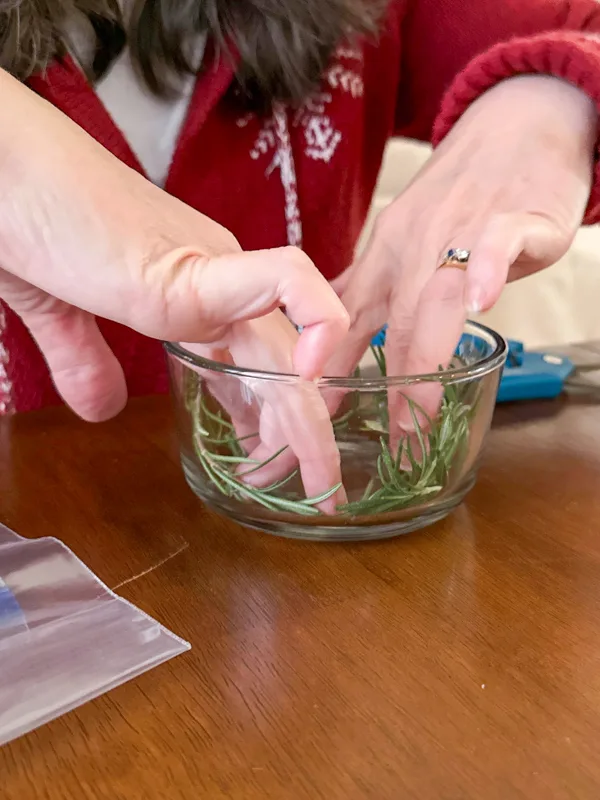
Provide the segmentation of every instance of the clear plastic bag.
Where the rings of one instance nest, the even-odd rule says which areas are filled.
[[[59,540],[52,538],[28,540],[0,525],[0,746],[36,728],[189,649],[190,645],[177,637],[144,613],[112,592]]]

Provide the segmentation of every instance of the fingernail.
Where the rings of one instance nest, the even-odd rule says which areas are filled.
[[[468,291],[466,299],[466,309],[469,314],[477,314],[481,312],[483,304],[482,293],[479,287],[473,287]]]

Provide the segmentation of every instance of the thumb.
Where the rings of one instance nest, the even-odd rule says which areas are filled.
[[[521,259],[522,263],[518,278],[556,262],[563,253],[560,244],[563,238],[555,222],[535,214],[513,214],[497,215],[490,220],[474,245],[469,261],[466,277],[464,300],[467,312],[476,313],[489,310],[498,300],[507,281],[512,267]]]
[[[44,292],[5,272],[0,270],[0,295],[21,318],[29,330],[41,351],[48,366],[56,389],[66,403],[82,418],[91,422],[99,422],[116,415],[124,406],[128,395],[122,368],[101,334],[93,316],[52,297]]]

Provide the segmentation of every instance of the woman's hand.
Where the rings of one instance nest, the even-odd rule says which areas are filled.
[[[24,320],[44,355],[58,390],[67,403],[86,420],[101,420],[119,412],[126,400],[126,387],[122,369],[99,332],[94,315],[114,320],[153,338],[207,344],[229,352],[234,362],[249,368],[296,372],[306,381],[277,399],[264,398],[259,427],[269,432],[263,448],[270,448],[276,427],[281,445],[289,443],[301,465],[306,490],[319,495],[340,482],[339,456],[326,408],[313,383],[347,332],[349,318],[337,296],[303,252],[290,248],[244,254],[230,232],[159,189],[121,163],[57,111],[5,74],[0,73],[3,104],[17,124],[0,129],[0,297]],[[303,331],[300,337],[279,309],[281,305]],[[292,418],[295,422],[293,436],[283,438]]]
[[[257,487],[267,487],[285,478],[299,467],[306,496],[313,497],[326,493],[341,482],[340,457],[333,431],[327,400],[321,393],[317,384],[311,381],[272,381],[215,373],[206,369],[199,369],[205,388],[227,412],[249,460],[264,464],[261,468],[242,466],[237,470],[247,484]],[[299,335],[283,314],[278,311],[248,323],[241,345],[247,348],[260,341],[260,352],[246,352],[237,363],[260,365],[260,369],[289,375],[295,371],[292,354],[297,346]],[[211,360],[233,364],[235,360],[231,350],[218,349],[205,345],[186,344],[185,348]],[[348,502],[343,486],[318,506],[324,513],[334,513],[337,506]]]
[[[375,332],[388,323],[386,352],[389,375],[428,373],[449,362],[461,334],[467,313],[487,310],[497,301],[505,282],[538,271],[556,262],[566,253],[580,225],[590,192],[597,121],[593,103],[577,89],[552,77],[529,76],[512,79],[498,85],[473,104],[406,191],[381,215],[364,256],[339,278],[336,288],[351,317],[351,331],[341,351],[331,360],[328,374],[350,374]],[[471,257],[466,272],[453,268],[437,269],[450,248],[470,249]],[[430,385],[416,389],[414,398],[430,413],[435,413],[440,389]],[[412,426],[406,403],[396,403],[392,410],[401,429],[409,430]]]

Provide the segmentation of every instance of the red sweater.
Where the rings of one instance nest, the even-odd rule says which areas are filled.
[[[301,219],[304,249],[327,278],[333,278],[349,264],[368,210],[387,141],[395,134],[437,143],[474,99],[498,81],[521,73],[546,73],[565,78],[591,94],[600,108],[600,3],[589,0],[392,0],[382,36],[377,44],[366,42],[356,49],[340,48],[323,80],[321,92],[297,111],[284,112],[284,136],[288,131],[294,171],[282,156],[277,120],[243,116],[222,99],[234,76],[230,64],[212,61],[200,77],[166,182],[166,190],[231,230],[245,249],[275,247],[294,240],[295,214]],[[33,79],[30,87],[55,105],[129,166],[144,172],[131,149],[78,69],[68,63],[53,65],[46,76]],[[6,308],[4,326],[0,318],[0,358],[6,373],[5,387],[15,410],[28,410],[58,402],[42,357],[19,319]],[[166,391],[167,381],[161,345],[115,324],[101,320],[101,328],[125,370],[131,395]],[[587,222],[600,220],[600,189],[597,181],[588,210]]]

